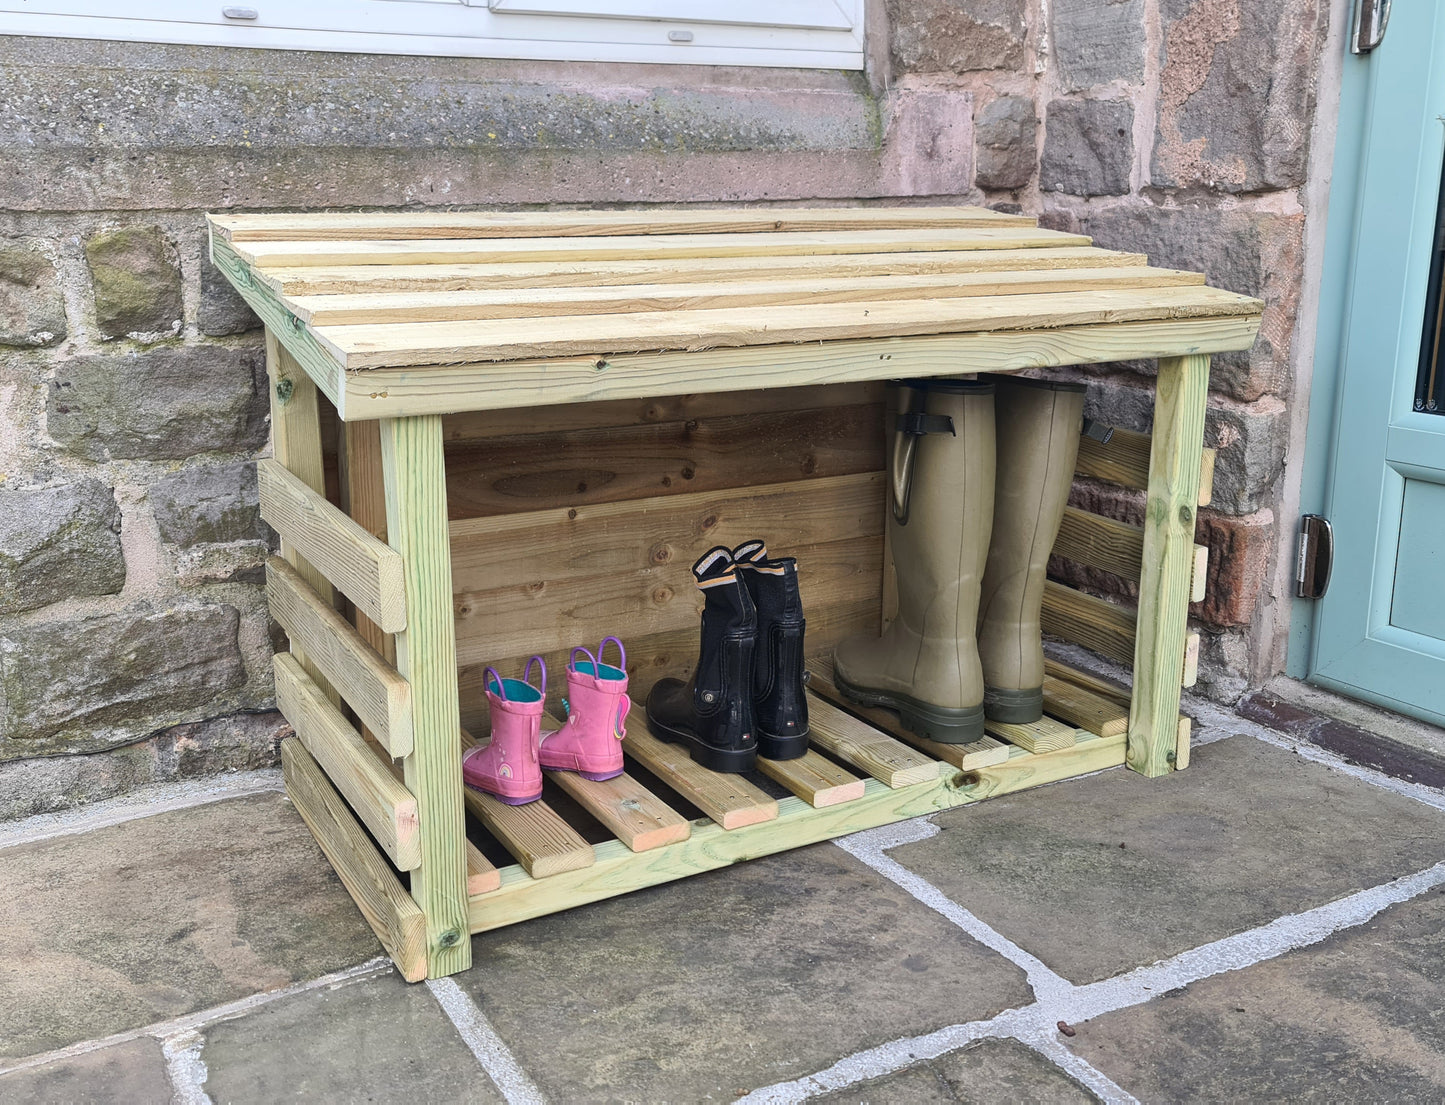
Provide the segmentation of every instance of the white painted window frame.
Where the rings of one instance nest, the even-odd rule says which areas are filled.
[[[575,61],[770,66],[862,70],[864,63],[864,0],[135,0],[129,5],[112,0],[0,0],[0,34],[366,53]]]

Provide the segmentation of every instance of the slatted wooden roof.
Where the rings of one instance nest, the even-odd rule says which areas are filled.
[[[1016,370],[1029,366],[1247,348],[1258,330],[1261,301],[1206,286],[1202,274],[1149,267],[1144,256],[1095,248],[1088,237],[1038,228],[1032,219],[968,207],[868,208],[239,215],[211,216],[213,259],[348,419],[686,391],[768,386],[919,373]]]

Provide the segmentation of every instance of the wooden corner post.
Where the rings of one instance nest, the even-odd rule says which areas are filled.
[[[389,542],[403,557],[407,612],[406,629],[395,636],[398,671],[411,683],[414,724],[414,748],[404,761],[406,786],[416,798],[421,831],[422,865],[412,873],[412,895],[426,916],[428,977],[441,977],[467,969],[471,964],[466,876],[466,843],[460,758],[460,724],[451,566],[441,417],[430,415],[381,420],[380,431]]]
[[[1127,742],[1127,763],[1134,771],[1155,778],[1176,768],[1180,702],[1202,456],[1210,357],[1193,354],[1159,361],[1143,541],[1143,556],[1134,658],[1134,681]]]

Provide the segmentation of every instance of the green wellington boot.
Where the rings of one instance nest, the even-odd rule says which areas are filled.
[[[1058,534],[1074,474],[1083,419],[1085,385],[1005,378],[997,381],[996,408],[997,485],[994,498],[992,532],[978,615],[978,648],[983,671],[985,712],[991,721],[1026,724],[1042,718],[1044,669],[1040,621],[1047,562]]]
[[[982,737],[984,688],[975,635],[980,590],[994,511],[994,384],[956,380],[918,380],[889,388],[889,538],[897,576],[898,611],[882,638],[849,638],[835,649],[835,682],[840,692],[857,702],[896,709],[909,730],[943,743],[965,743]]]

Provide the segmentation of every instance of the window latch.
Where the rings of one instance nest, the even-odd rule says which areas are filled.
[[[259,12],[255,8],[236,6],[227,6],[222,9],[223,17],[230,20],[243,20],[250,21],[259,19]]]

